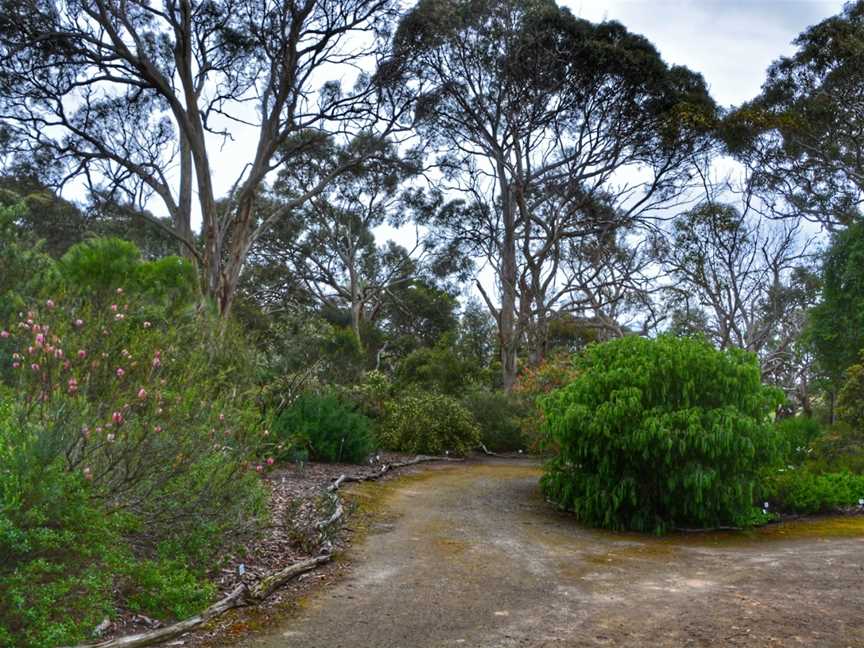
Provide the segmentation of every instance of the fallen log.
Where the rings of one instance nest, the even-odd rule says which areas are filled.
[[[395,462],[388,464],[383,464],[378,472],[367,475],[350,475],[342,474],[327,488],[328,492],[336,492],[344,483],[355,483],[378,480],[392,470],[427,462],[438,461],[461,462],[465,459],[445,456],[418,455],[413,459],[400,462]]]
[[[73,648],[138,648],[158,644],[182,635],[202,625],[232,609],[260,602],[268,597],[282,585],[293,578],[329,561],[331,555],[324,554],[289,566],[264,578],[251,587],[245,583],[239,584],[225,597],[207,608],[199,614],[174,624],[144,633],[119,637],[96,643],[78,645]]]

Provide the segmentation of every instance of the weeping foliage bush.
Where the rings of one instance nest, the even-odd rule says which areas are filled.
[[[541,486],[547,496],[561,506],[574,512],[582,522],[605,528],[661,532],[673,527],[709,527],[746,524],[759,515],[753,505],[759,469],[778,459],[778,440],[768,417],[782,396],[761,384],[759,365],[754,355],[735,350],[719,352],[704,340],[664,336],[657,339],[630,337],[592,346],[574,360],[579,378],[542,400],[548,443],[558,448],[558,454],[547,464]]]

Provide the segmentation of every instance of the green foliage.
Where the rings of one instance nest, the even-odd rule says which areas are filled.
[[[47,648],[74,643],[85,636],[112,610],[112,571],[117,569],[123,557],[117,527],[90,498],[90,491],[81,475],[67,472],[34,427],[20,424],[14,418],[10,393],[4,393],[0,416],[0,646],[7,648]]]
[[[469,410],[452,397],[440,394],[419,392],[406,394],[389,404],[379,432],[382,443],[391,449],[404,452],[440,455],[447,453],[454,455],[465,455],[479,445],[480,431]]]
[[[831,245],[825,256],[822,271],[823,286],[820,303],[811,309],[809,316],[808,337],[812,344],[818,369],[837,390],[841,384],[846,370],[857,363],[860,351],[864,346],[864,223],[856,222],[843,231],[834,235]]]
[[[851,426],[844,422],[840,422],[829,428],[812,442],[812,453],[809,458],[808,466],[812,471],[829,472],[835,472],[846,471],[857,474],[864,474],[864,428]]]
[[[761,384],[759,366],[755,356],[738,350],[719,352],[704,340],[663,336],[655,340],[630,337],[590,346],[575,362],[579,375],[573,382],[542,400],[549,440],[558,448],[558,455],[547,464],[542,486],[547,496],[588,524],[609,528],[661,532],[673,526],[706,527],[741,523],[751,518],[758,471],[777,459],[777,440],[768,417],[781,399],[779,394]]]
[[[815,419],[803,416],[785,418],[777,421],[775,427],[782,455],[788,461],[800,463],[808,458],[812,451],[812,443],[823,433],[822,426]]]
[[[193,265],[187,260],[174,256],[170,256],[150,261],[143,260],[140,251],[133,243],[115,238],[96,238],[74,245],[59,261],[58,268],[70,291],[104,303],[106,299],[113,300],[116,289],[120,287],[150,304],[154,304],[164,310],[170,308],[174,310],[191,303],[197,291],[197,274]]]
[[[131,583],[126,595],[127,605],[131,611],[162,619],[185,619],[202,610],[215,598],[216,586],[203,579],[201,574],[193,573],[183,561],[175,560],[143,560],[134,563],[125,570]]]
[[[298,447],[307,449],[311,459],[316,461],[362,463],[376,447],[371,430],[371,421],[333,393],[318,394],[306,393],[298,397],[292,405],[281,412],[274,418],[271,428],[277,443],[275,455],[287,460]]]
[[[116,607],[116,592],[127,592],[138,609],[180,616],[206,605],[213,589],[201,584],[205,571],[215,565],[225,547],[249,532],[263,509],[264,491],[249,463],[260,440],[253,391],[254,364],[235,328],[203,312],[160,310],[143,289],[138,295],[112,288],[113,304],[73,296],[48,299],[0,325],[0,377],[6,412],[0,423],[0,623],[17,646],[37,647],[76,643]]]
[[[763,491],[765,498],[776,508],[782,511],[800,513],[819,513],[857,506],[864,497],[864,475],[855,475],[846,471],[840,472],[818,473],[803,467],[783,470],[764,478]]]
[[[480,439],[487,449],[493,452],[509,452],[526,449],[526,441],[522,432],[522,419],[524,408],[523,400],[499,390],[471,389],[461,401],[470,412],[480,428]]]
[[[24,310],[29,303],[47,295],[50,290],[60,282],[53,260],[38,246],[32,246],[22,243],[20,234],[15,224],[23,211],[23,207],[19,203],[0,207],[0,325],[19,311]]]
[[[432,348],[421,348],[408,355],[398,366],[396,372],[397,384],[409,389],[414,388],[454,396],[461,395],[469,385],[483,382],[487,374],[472,360],[459,356],[451,346],[440,344]]]

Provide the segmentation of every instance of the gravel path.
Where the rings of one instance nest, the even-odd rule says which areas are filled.
[[[383,648],[557,646],[864,646],[864,517],[837,518],[774,526],[749,534],[704,534],[658,538],[587,530],[545,504],[537,491],[538,467],[525,461],[492,460],[479,463],[429,468],[420,474],[355,489],[358,499],[368,498],[381,511],[367,539],[349,552],[354,567],[346,578],[303,601],[295,614],[265,636],[247,639],[242,645],[257,648]]]

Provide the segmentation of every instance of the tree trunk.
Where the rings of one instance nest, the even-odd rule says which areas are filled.
[[[510,392],[515,384],[518,370],[518,335],[515,317],[516,299],[517,265],[515,235],[515,217],[513,200],[503,164],[499,163],[499,176],[501,188],[501,197],[504,232],[502,238],[500,282],[501,298],[501,305],[499,321],[499,334],[502,369],[502,384],[505,391]]]

